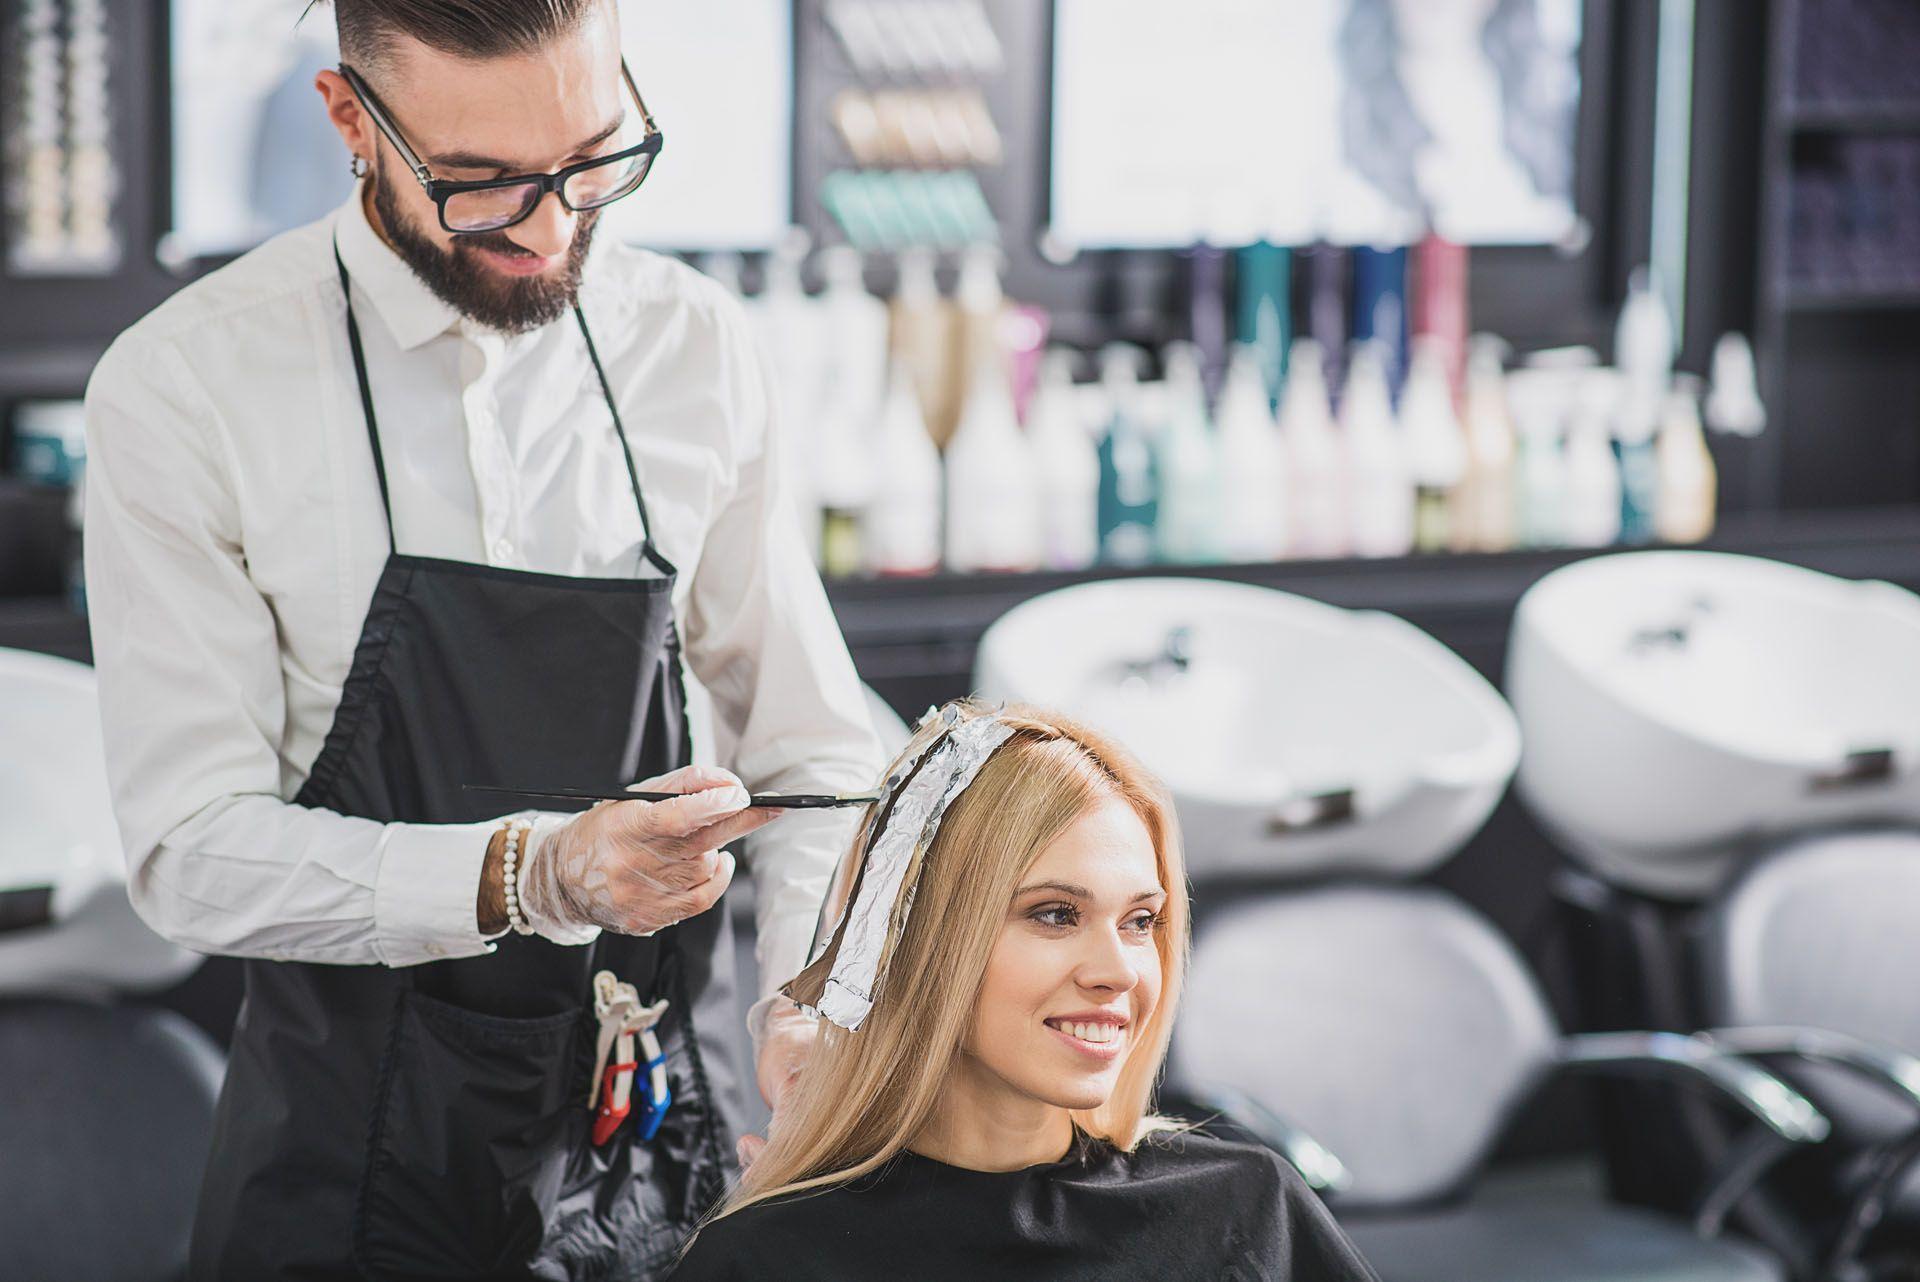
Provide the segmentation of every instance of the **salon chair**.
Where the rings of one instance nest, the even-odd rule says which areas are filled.
[[[0,1275],[18,1282],[160,1282],[185,1276],[189,1236],[224,1066],[220,1052],[200,1030],[173,1012],[141,1006],[9,999],[0,1002],[0,1228]]]
[[[200,959],[155,936],[135,915],[126,895],[119,837],[110,813],[93,672],[82,664],[0,649],[0,702],[7,734],[0,746],[0,811],[10,815],[7,841],[0,848],[0,1277],[21,1282],[152,1282],[184,1276],[191,1224],[224,1065],[219,1051],[198,1028],[174,1013],[131,1003],[130,996],[167,987],[192,972]]]
[[[1741,1210],[1740,1220],[1794,1261],[1798,1273],[1810,1277],[1920,1276],[1920,830],[1860,828],[1790,839],[1752,860],[1702,911],[1693,933],[1699,1019],[1718,1043],[1757,1056],[1812,1100],[1835,1124],[1834,1140],[1785,1164]],[[1712,1119],[1687,1109],[1680,1130],[1711,1162],[1738,1144]]]
[[[1487,921],[1449,895],[1428,887],[1352,882],[1248,893],[1211,914],[1198,934],[1171,1060],[1168,1102],[1176,1111],[1242,1128],[1282,1151],[1321,1192],[1385,1282],[1597,1282],[1693,1279],[1703,1282],[1764,1282],[1788,1276],[1773,1255],[1719,1233],[1727,1209],[1783,1150],[1820,1142],[1829,1124],[1810,1103],[1762,1067],[1701,1037],[1630,1033],[1564,1036],[1520,955]],[[1565,1073],[1661,1075],[1711,1097],[1768,1139],[1701,1194],[1694,1219],[1613,1204],[1597,1193],[1529,1188],[1497,1199],[1476,1195],[1476,1185],[1505,1127],[1546,1080]]]

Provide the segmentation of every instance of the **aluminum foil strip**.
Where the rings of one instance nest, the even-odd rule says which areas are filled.
[[[907,882],[936,836],[945,811],[972,782],[991,754],[1013,734],[1015,728],[987,715],[958,725],[936,749],[895,803],[884,827],[871,844],[859,890],[842,926],[838,951],[818,1004],[819,1014],[849,1031],[857,1029],[871,1009],[895,935],[905,927],[913,896]]]

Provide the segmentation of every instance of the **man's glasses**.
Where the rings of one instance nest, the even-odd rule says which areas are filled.
[[[601,208],[637,190],[645,180],[664,142],[623,59],[621,75],[637,106],[644,135],[637,145],[549,173],[517,175],[467,183],[437,179],[405,139],[361,77],[345,64],[338,67],[362,105],[437,206],[442,228],[457,235],[499,231],[526,219],[549,192],[555,193],[568,209],[577,212]]]

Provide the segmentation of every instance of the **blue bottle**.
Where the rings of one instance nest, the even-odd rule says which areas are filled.
[[[1354,342],[1377,341],[1386,357],[1388,381],[1396,406],[1405,381],[1409,351],[1409,321],[1407,291],[1408,250],[1404,247],[1393,249],[1360,248],[1353,251],[1353,337]]]

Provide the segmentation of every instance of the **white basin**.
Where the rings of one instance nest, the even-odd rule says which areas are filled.
[[[36,925],[0,910],[0,919],[15,922],[14,929],[0,929],[0,996],[43,995],[93,996],[117,991],[162,988],[187,976],[201,958],[158,937],[135,915],[125,892],[123,849],[111,813],[94,675],[85,665],[42,655],[0,648],[0,813],[8,817],[7,831],[0,841],[0,890],[17,909],[32,908],[35,889],[50,889],[50,912]]]
[[[1590,558],[1547,575],[1524,595],[1514,621],[1506,685],[1528,741],[1518,783],[1531,809],[1575,857],[1612,882],[1649,894],[1686,900],[1711,893],[1755,840],[1798,830],[1870,819],[1920,819],[1920,597],[1887,583],[1851,581],[1762,559],[1707,552],[1654,551]]]
[[[1081,585],[1038,597],[1009,612],[988,629],[979,649],[975,684],[983,696],[1055,708],[1116,736],[1170,787],[1181,818],[1189,866],[1195,874],[1299,875],[1337,871],[1416,875],[1445,861],[1481,826],[1506,787],[1520,750],[1516,723],[1497,692],[1457,656],[1423,632],[1390,614],[1348,611],[1266,588],[1193,578],[1143,578]]]

